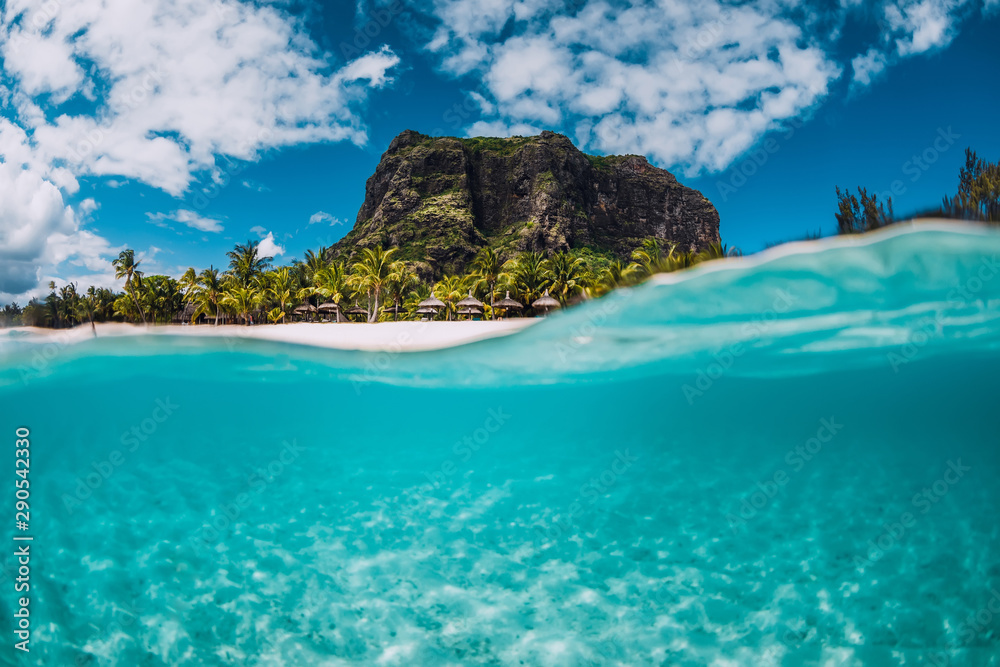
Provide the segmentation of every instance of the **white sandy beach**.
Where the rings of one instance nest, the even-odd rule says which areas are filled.
[[[349,350],[373,350],[410,351],[438,349],[514,333],[541,320],[533,318],[517,318],[500,321],[460,321],[356,323],[296,323],[248,326],[238,325],[153,325],[146,326],[118,323],[96,323],[96,334],[98,338],[136,336],[196,336],[258,339]],[[8,336],[57,337],[61,343],[73,343],[92,339],[94,334],[89,323],[70,329],[59,330],[31,327],[0,329],[0,340]]]

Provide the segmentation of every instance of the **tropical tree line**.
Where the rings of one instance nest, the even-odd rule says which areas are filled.
[[[273,266],[273,257],[260,255],[258,241],[237,244],[227,255],[228,266],[224,271],[212,266],[199,271],[191,267],[178,279],[163,275],[146,275],[132,249],[125,250],[112,262],[116,277],[124,283],[121,291],[93,287],[81,292],[73,282],[58,289],[50,282],[50,294],[43,299],[33,299],[23,309],[16,304],[5,306],[0,322],[5,326],[24,325],[60,328],[105,321],[160,323],[179,321],[220,323],[282,323],[297,317],[314,320],[317,306],[334,303],[345,316],[368,321],[419,319],[418,304],[432,294],[446,304],[434,318],[457,319],[460,301],[471,294],[484,303],[484,317],[497,317],[491,304],[508,295],[525,306],[524,315],[535,315],[529,305],[547,292],[564,306],[639,282],[653,274],[683,269],[708,260],[740,254],[724,244],[713,244],[701,252],[685,252],[651,237],[632,253],[629,263],[586,250],[553,253],[523,252],[507,257],[493,247],[482,250],[465,273],[447,275],[432,283],[420,280],[415,263],[398,259],[399,248],[363,248],[347,261],[328,259],[328,247],[306,252],[305,257],[286,266]]]
[[[952,196],[945,196],[940,208],[920,213],[920,217],[940,217],[983,222],[1000,223],[1000,162],[991,163],[977,156],[976,152],[967,147],[965,152],[966,162],[960,170],[958,192]],[[891,196],[887,196],[884,201],[879,201],[878,195],[862,187],[857,187],[857,195],[851,193],[849,189],[836,187],[838,211],[835,215],[840,234],[862,233],[883,227],[899,221],[895,215]]]

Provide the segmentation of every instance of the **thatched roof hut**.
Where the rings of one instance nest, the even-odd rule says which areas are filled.
[[[429,297],[418,304],[418,308],[431,308],[436,310],[444,307],[447,305],[442,301],[433,295],[433,290]]]
[[[483,309],[485,304],[474,297],[470,289],[468,296],[459,301],[456,305],[460,309],[464,308]]]
[[[496,308],[520,310],[524,308],[522,304],[511,298],[509,290],[508,290],[504,299],[499,300],[492,305]]]
[[[531,306],[535,309],[541,309],[546,314],[553,309],[557,309],[561,307],[559,301],[549,295],[549,291],[547,289],[542,297],[532,302]]]

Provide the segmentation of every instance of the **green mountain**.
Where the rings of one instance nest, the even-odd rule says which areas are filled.
[[[671,173],[650,165],[644,157],[632,155],[599,157],[582,153],[567,137],[547,131],[533,137],[481,138],[432,137],[406,130],[393,140],[367,183],[365,199],[353,229],[330,251],[334,257],[347,258],[359,248],[377,246],[400,248],[399,258],[420,263],[422,272],[438,277],[446,273],[460,273],[482,248],[491,246],[509,253],[528,250],[545,252],[585,248],[626,258],[645,238],[655,237],[686,250],[700,250],[719,239],[719,215],[712,203],[697,191],[681,185]]]

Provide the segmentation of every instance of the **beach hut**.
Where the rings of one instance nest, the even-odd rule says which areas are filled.
[[[389,307],[383,308],[383,313],[389,313],[393,315],[393,319],[396,320],[400,314],[405,314],[407,311],[405,307],[401,306],[394,305]]]
[[[508,289],[505,298],[493,304],[495,309],[502,309],[506,313],[511,310],[515,310],[518,311],[523,310],[523,305],[510,297],[510,293]]]
[[[482,315],[484,304],[473,296],[470,289],[468,296],[464,298],[457,303],[458,311],[459,315],[465,314],[469,315],[471,320],[472,315],[477,314]]]
[[[301,317],[306,318],[317,312],[317,308],[308,303],[297,306],[292,313]]]
[[[433,309],[436,312],[447,305],[435,296],[432,291],[429,297],[418,304],[418,308],[429,308]]]
[[[321,313],[333,313],[332,321],[339,321],[339,313],[340,311],[338,303],[332,302],[324,302],[317,307],[317,311]]]
[[[541,310],[547,315],[550,310],[560,308],[561,305],[559,301],[549,295],[549,291],[547,289],[542,297],[531,303],[532,309]]]
[[[347,315],[364,315],[367,319],[368,312],[365,308],[357,307],[357,306],[344,311],[343,312]]]
[[[427,315],[427,317],[421,319],[432,319],[441,309],[446,307],[445,303],[433,295],[433,286],[429,297],[418,303],[418,314]]]

